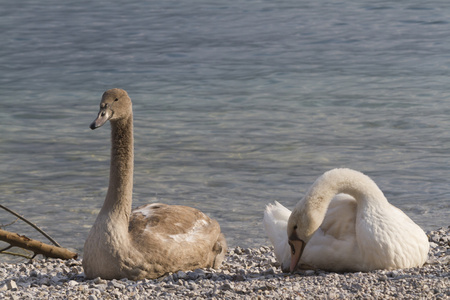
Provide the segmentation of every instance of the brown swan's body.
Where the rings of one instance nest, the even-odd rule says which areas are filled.
[[[86,277],[91,278],[99,277],[107,279],[114,279],[126,278],[135,280],[145,278],[156,278],[170,272],[207,267],[219,267],[226,252],[226,242],[218,223],[198,210],[190,207],[157,203],[141,206],[132,211],[133,167],[134,156],[133,151],[133,117],[131,100],[126,92],[120,89],[110,89],[103,94],[98,117],[91,125],[91,129],[98,128],[109,120],[111,124],[111,161],[109,185],[107,194],[102,208],[94,224],[84,245],[83,264]]]

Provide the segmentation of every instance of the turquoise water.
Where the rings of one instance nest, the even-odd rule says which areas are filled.
[[[449,161],[450,127],[448,100],[450,96],[450,5],[443,1],[398,1],[328,1],[301,3],[297,1],[262,1],[250,0],[219,4],[214,1],[165,1],[158,3],[129,0],[127,4],[112,4],[108,1],[62,3],[58,1],[22,1],[2,6],[0,14],[0,129],[0,202],[35,222],[64,246],[81,251],[85,239],[106,194],[109,170],[109,125],[92,132],[88,127],[96,115],[103,90],[115,87],[127,89],[133,101],[135,124],[135,175],[134,206],[151,202],[188,205],[201,209],[219,221],[230,245],[248,247],[267,244],[261,221],[265,204],[276,199],[291,209],[316,178],[333,167],[349,167],[362,171],[372,177],[393,204],[400,208],[426,230],[449,225],[450,173]],[[0,213],[1,223],[8,223],[13,219],[6,213]],[[32,231],[18,226],[20,232],[39,237]]]

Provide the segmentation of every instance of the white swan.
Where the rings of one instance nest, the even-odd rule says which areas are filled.
[[[334,169],[325,173],[315,181],[302,200],[299,201],[292,212],[277,202],[266,207],[263,221],[267,235],[274,246],[275,255],[281,264],[283,271],[294,271],[300,263],[312,267],[330,271],[367,271],[379,269],[395,269],[422,266],[427,259],[429,248],[428,240],[424,231],[399,209],[390,204],[376,184],[367,176],[357,171],[349,169]]]
[[[198,210],[189,207],[156,203],[139,207],[132,211],[133,167],[133,124],[132,103],[126,91],[119,89],[110,89],[103,94],[98,115],[95,121],[90,125],[91,129],[98,128],[110,120],[111,126],[111,160],[109,185],[105,201],[84,245],[83,266],[87,278],[101,277],[107,279],[114,279],[126,278],[136,280],[146,278],[157,278],[169,272],[207,267],[219,267],[224,257],[227,248],[224,236],[221,234],[219,224]]]

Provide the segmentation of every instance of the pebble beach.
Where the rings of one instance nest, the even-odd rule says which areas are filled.
[[[302,270],[292,274],[282,272],[274,256],[272,247],[264,246],[257,248],[230,248],[221,269],[202,269],[173,273],[155,280],[130,281],[126,279],[118,280],[104,280],[100,278],[86,280],[80,260],[38,259],[28,262],[14,264],[4,263],[0,264],[0,299],[155,299],[330,299],[450,299],[450,227],[427,232],[430,244],[429,259],[423,267],[398,270],[381,270],[365,273],[337,273],[318,270]]]

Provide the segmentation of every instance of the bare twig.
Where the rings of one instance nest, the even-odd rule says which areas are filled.
[[[2,228],[10,226],[17,222],[19,219],[20,218],[16,218],[15,220],[7,224],[0,224],[0,228]]]
[[[24,254],[13,252],[8,252],[4,251],[6,252],[2,252],[0,253],[9,255],[22,257],[27,259],[31,259],[30,260],[34,258],[30,256],[28,256]]]
[[[8,253],[4,251],[8,250],[14,246],[10,245],[5,248],[0,250],[0,253],[3,253],[8,254]]]
[[[22,216],[10,209],[2,205],[0,205],[0,209],[1,208],[5,210],[14,215],[25,222],[31,226],[43,235],[56,246],[59,247],[61,247],[59,243],[58,243],[46,233],[36,225],[33,223],[29,221]]]

